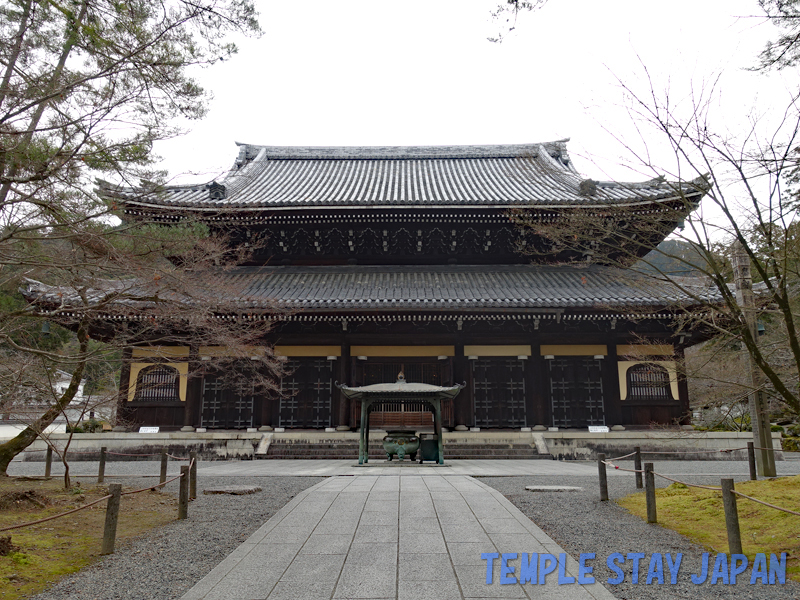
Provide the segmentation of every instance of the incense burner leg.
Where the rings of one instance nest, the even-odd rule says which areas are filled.
[[[361,402],[361,409],[360,433],[359,442],[359,464],[364,464],[365,453],[368,452],[368,444],[365,445],[365,434],[368,415],[366,402]]]
[[[441,405],[440,401],[437,401],[434,405],[434,422],[435,432],[437,436],[438,450],[438,464],[444,464],[443,455],[443,443],[442,428]]]

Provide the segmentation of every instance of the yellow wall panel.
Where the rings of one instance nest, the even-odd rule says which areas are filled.
[[[465,356],[477,356],[481,357],[504,356],[530,356],[532,352],[530,345],[465,345],[464,350]]]
[[[223,346],[200,346],[197,354],[201,357],[205,356],[214,357],[223,357],[236,355],[237,353]],[[238,352],[246,356],[258,356],[263,355],[265,351],[264,347],[258,346],[243,346],[238,349]]]
[[[662,345],[617,345],[617,352],[618,356],[644,357],[645,356],[672,356],[674,352],[673,346],[669,344]]]
[[[352,346],[350,350],[351,356],[384,357],[416,357],[439,356],[455,356],[455,346]]]
[[[274,346],[275,354],[288,357],[314,357],[341,356],[341,346]]]
[[[560,356],[591,356],[600,355],[605,356],[608,354],[606,345],[542,345],[540,348],[540,354],[543,356],[549,355]]]
[[[185,357],[189,355],[189,346],[153,346],[151,347],[136,347],[132,348],[132,358],[160,358]]]

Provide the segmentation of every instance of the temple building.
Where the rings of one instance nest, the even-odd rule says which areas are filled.
[[[286,358],[288,373],[279,383],[281,394],[258,394],[220,385],[218,372],[202,369],[205,358],[226,350],[217,346],[133,347],[127,355],[121,379],[126,390],[120,409],[135,423],[170,429],[321,428],[353,429],[359,426],[360,403],[343,395],[336,383],[352,387],[394,382],[401,371],[409,382],[441,386],[466,385],[457,397],[442,402],[442,422],[445,427],[495,429],[533,427],[584,428],[595,425],[635,427],[678,424],[689,417],[687,387],[678,367],[685,347],[698,341],[688,333],[675,334],[674,315],[687,302],[674,289],[629,270],[596,264],[591,250],[554,249],[518,229],[512,211],[525,210],[531,219],[554,223],[565,213],[625,214],[632,225],[645,215],[664,214],[664,227],[649,234],[644,249],[655,247],[700,199],[704,190],[657,180],[628,184],[587,180],[577,172],[563,141],[523,145],[412,147],[281,147],[241,144],[233,167],[220,181],[148,191],[104,185],[100,192],[122,205],[127,219],[171,219],[191,212],[210,226],[255,249],[245,264],[218,274],[219,282],[230,281],[248,318],[276,320],[264,344]],[[384,402],[372,412],[371,428],[427,427],[432,414],[420,404]],[[287,312],[274,315],[275,305]]]

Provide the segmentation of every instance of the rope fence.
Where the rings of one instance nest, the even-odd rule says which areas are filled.
[[[160,456],[160,453],[135,454],[131,453],[106,452],[108,455],[123,456],[133,457],[134,456],[142,456],[147,457],[156,456]],[[182,460],[187,460],[185,459],[179,459]]]
[[[654,471],[653,475],[675,483],[678,483],[690,487],[709,490],[714,491],[721,491],[722,487],[706,486],[698,484],[693,484],[670,478],[662,474],[658,473]]]
[[[67,456],[76,454],[81,455],[97,455],[99,458],[99,463],[97,479],[98,483],[104,483],[105,473],[106,457],[111,456],[134,457],[150,457],[161,456],[161,461],[160,482],[159,486],[163,485],[166,479],[168,464],[169,459],[185,462],[194,460],[196,457],[196,452],[192,451],[189,457],[181,457],[168,453],[165,447],[160,453],[127,453],[108,451],[107,447],[101,447],[99,451],[87,452],[67,452]],[[53,447],[48,446],[46,450],[45,467],[45,472],[44,476],[47,478],[51,477],[53,458]],[[36,452],[41,452],[44,450],[32,450]],[[76,477],[82,477],[86,475],[76,475]]]
[[[57,515],[52,516],[29,522],[7,527],[0,529],[0,532],[9,531],[46,522],[52,520],[71,514],[78,512],[111,498],[111,493],[99,499],[87,504]]]
[[[749,500],[766,506],[771,508],[791,514],[795,515],[800,516],[800,512],[794,511],[757,499],[750,496],[734,490],[735,495],[740,496]]]
[[[652,454],[663,455],[675,455],[698,454],[728,453],[741,450],[748,450],[749,446],[744,447],[723,449],[684,451],[638,451],[640,455]],[[637,451],[627,454],[622,456],[611,458],[605,459],[610,462],[621,460],[636,455]],[[762,450],[766,448],[754,447],[754,449]]]
[[[684,486],[718,492],[722,495],[730,554],[743,554],[736,496],[740,497],[785,513],[800,516],[800,512],[781,507],[734,490],[734,479],[721,479],[721,486],[717,487],[691,483],[675,479],[654,471],[653,463],[645,463],[642,467],[641,454],[690,454],[694,452],[643,452],[637,446],[632,454],[607,459],[601,452],[597,457],[600,488],[600,501],[609,500],[607,484],[607,467],[612,467],[617,470],[634,473],[636,477],[636,488],[642,489],[642,475],[644,475],[647,516],[647,523],[657,523],[656,495],[654,477],[658,477]],[[750,441],[746,447],[708,451],[697,451],[697,453],[710,452],[732,452],[738,450],[747,450],[751,480],[757,480],[755,461],[755,450],[774,450],[754,446]],[[621,468],[613,462],[634,456],[635,469]]]
[[[120,502],[121,496],[131,495],[146,491],[154,491],[176,480],[180,480],[178,508],[178,520],[188,519],[188,502],[196,498],[197,456],[195,451],[191,452],[189,458],[174,457],[167,453],[165,448],[160,454],[129,454],[108,452],[106,447],[101,447],[100,452],[100,460],[98,476],[98,484],[104,481],[105,455],[134,456],[162,456],[161,473],[159,483],[148,487],[122,492],[122,485],[113,483],[109,485],[109,494],[89,503],[62,513],[37,520],[7,527],[0,528],[0,532],[15,530],[57,519],[89,508],[107,500],[105,523],[101,551],[101,555],[112,554],[114,550]],[[168,479],[166,475],[167,462],[170,457],[176,460],[189,461],[189,465],[181,465],[180,474]],[[52,448],[48,446],[48,461],[46,467],[46,476],[49,477],[52,455]]]

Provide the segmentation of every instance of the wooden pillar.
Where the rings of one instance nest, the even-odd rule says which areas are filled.
[[[437,437],[438,453],[438,464],[443,464],[443,435],[442,428],[441,405],[442,400],[438,398],[433,401],[434,411],[434,429]]]
[[[201,366],[198,346],[194,345],[190,345],[189,349],[188,366],[188,378],[186,388],[186,394],[184,412],[183,430],[191,430],[200,426],[200,421],[202,385]]]
[[[540,348],[537,339],[530,340],[531,354],[525,365],[526,393],[526,425],[530,427],[545,424],[543,407],[544,401],[544,384],[540,374]]]
[[[616,336],[610,334],[606,339],[607,353],[603,370],[605,384],[608,392],[605,398],[604,406],[605,416],[605,424],[610,426],[623,424],[622,408],[621,403],[621,391],[620,387]]]
[[[120,377],[119,391],[117,399],[117,417],[118,421],[127,421],[130,417],[130,411],[128,406],[129,388],[131,384],[130,380],[132,356],[132,347],[124,347],[122,354],[122,363]]]
[[[350,370],[351,357],[350,356],[350,344],[346,337],[341,346],[341,355],[339,359],[337,369],[339,381],[345,385],[351,385]],[[339,403],[337,430],[342,431],[347,431],[356,424],[350,422],[350,401],[341,391],[337,391]]]
[[[359,444],[359,465],[368,462],[369,443],[368,434],[368,402],[364,399],[361,400],[361,422]]]
[[[675,352],[676,356],[676,362],[677,378],[679,398],[679,409],[681,417],[680,425],[691,425],[691,411],[688,388],[688,383],[686,378],[685,357],[685,352],[683,347],[678,347]]]
[[[455,355],[453,361],[453,384],[460,384],[468,381],[469,377],[469,365],[466,356],[464,356],[464,345],[462,336],[458,333],[455,342]],[[465,388],[453,401],[454,415],[455,426],[459,425],[468,426],[472,421],[470,396]]]
[[[548,363],[541,354],[541,343],[532,345],[532,350],[531,363],[535,388],[535,393],[538,400],[538,422],[533,425],[541,425],[548,427],[552,425],[552,418]]]

